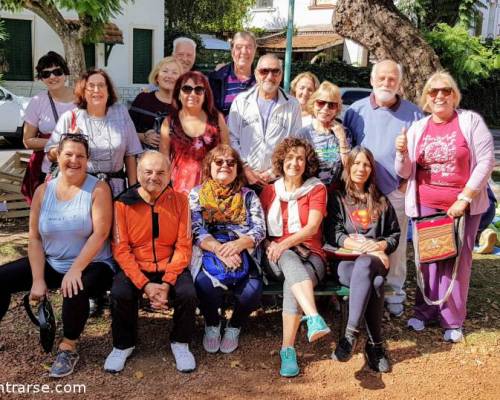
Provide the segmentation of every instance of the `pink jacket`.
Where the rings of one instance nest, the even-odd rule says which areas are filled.
[[[488,208],[489,202],[486,188],[487,182],[495,165],[494,148],[494,143],[493,138],[488,128],[480,115],[472,111],[464,110],[457,110],[459,119],[459,125],[468,144],[470,152],[470,178],[465,185],[471,189],[479,192],[470,205],[470,214],[475,215],[482,214]],[[430,115],[412,124],[407,133],[408,147],[408,154],[402,158],[397,154],[395,161],[395,169],[397,174],[404,179],[408,179],[408,183],[405,200],[405,212],[410,217],[419,217],[418,212],[416,194],[416,148],[429,120]]]

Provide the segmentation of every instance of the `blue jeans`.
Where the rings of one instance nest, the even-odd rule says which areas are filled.
[[[247,319],[250,314],[259,306],[263,288],[263,283],[261,277],[251,276],[251,275],[233,286],[229,287],[236,299],[234,310],[230,323],[232,327],[239,328]],[[206,326],[218,326],[220,322],[220,317],[218,309],[222,307],[223,300],[226,290],[221,287],[215,287],[210,279],[205,273],[202,268],[196,277],[194,282],[199,302],[199,307],[205,319]]]

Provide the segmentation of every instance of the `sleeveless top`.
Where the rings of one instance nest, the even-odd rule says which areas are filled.
[[[218,122],[207,119],[205,130],[203,134],[197,137],[193,138],[185,134],[179,119],[178,112],[170,119],[170,148],[172,167],[171,179],[174,190],[178,192],[189,194],[190,190],[201,183],[202,166],[202,162],[207,153],[219,144],[221,140]]]
[[[39,230],[46,259],[53,269],[60,273],[66,273],[82,250],[93,230],[92,219],[92,193],[98,181],[96,177],[88,175],[79,191],[71,200],[65,201],[58,200],[56,194],[56,186],[59,178],[53,179],[47,184],[39,216]],[[113,268],[113,263],[109,240],[106,241],[101,249],[92,262],[104,262]]]

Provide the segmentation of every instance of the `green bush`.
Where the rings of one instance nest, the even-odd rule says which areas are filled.
[[[318,64],[311,64],[308,62],[295,62],[292,64],[291,79],[302,72],[308,71],[314,73],[320,81],[327,80],[339,86],[348,87],[370,87],[370,69],[365,67],[355,67],[340,61],[335,60],[326,63]]]
[[[489,127],[493,127],[500,128],[500,70],[496,69],[487,79],[481,80],[476,83],[469,85],[466,89],[462,90],[463,99],[460,108],[469,109],[476,111],[482,115]]]

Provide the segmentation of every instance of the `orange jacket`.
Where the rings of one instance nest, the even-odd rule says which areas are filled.
[[[126,275],[138,289],[142,289],[150,281],[144,272],[152,273],[159,272],[164,272],[162,280],[171,285],[175,285],[177,277],[189,265],[192,251],[191,219],[188,201],[185,195],[175,192],[169,187],[160,195],[153,205],[146,203],[138,193],[139,186],[134,186],[119,196],[114,205],[115,212],[112,249],[114,257]]]

